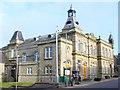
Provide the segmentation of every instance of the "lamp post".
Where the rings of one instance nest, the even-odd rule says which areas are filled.
[[[16,45],[16,90],[17,90],[17,86],[18,78],[18,56],[19,58],[17,47]]]
[[[60,30],[57,30],[56,33],[56,82],[59,83],[59,79],[58,70],[58,31]],[[57,25],[57,27],[58,27],[58,26]]]
[[[66,76],[67,74],[67,30],[66,33],[66,37],[65,35],[66,39]]]

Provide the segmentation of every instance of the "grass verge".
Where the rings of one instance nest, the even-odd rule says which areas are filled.
[[[16,82],[0,82],[0,87],[3,88],[9,88],[13,85],[16,85]],[[34,84],[35,83],[31,83],[21,82],[17,82],[17,85],[20,86],[30,86]]]

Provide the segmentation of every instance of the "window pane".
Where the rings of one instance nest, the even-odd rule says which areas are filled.
[[[49,50],[49,54],[50,56],[48,57],[52,58],[52,47],[50,47]]]
[[[80,42],[78,42],[78,51],[80,51]]]
[[[32,74],[32,67],[28,67],[30,68],[27,68],[27,74]]]
[[[24,55],[24,60],[22,61],[26,62],[26,52]]]
[[[45,48],[45,58],[48,58],[49,56],[49,48]]]
[[[50,66],[50,74],[52,74],[52,66]]]
[[[45,67],[45,74],[48,74],[48,67]]]
[[[14,49],[12,49],[11,52],[11,56],[13,59],[14,55]]]
[[[35,61],[38,61],[38,52],[36,52],[35,55]]]

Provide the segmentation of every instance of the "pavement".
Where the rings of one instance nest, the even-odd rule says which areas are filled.
[[[111,79],[106,79],[99,81],[92,81],[94,80],[90,81],[80,81],[82,82],[78,85],[75,84],[73,87],[64,87],[66,88],[70,88],[82,86],[86,86],[94,84],[106,82],[116,80],[118,80],[118,78],[109,78]]]

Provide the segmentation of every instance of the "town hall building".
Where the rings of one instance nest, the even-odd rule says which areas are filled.
[[[108,37],[108,41],[103,40],[99,35],[99,37],[95,37],[93,33],[89,33],[83,34],[83,30],[81,30],[79,23],[76,17],[76,10],[71,6],[68,12],[67,20],[61,32],[55,33],[50,34],[41,36],[37,36],[32,38],[24,39],[21,31],[15,31],[8,45],[0,49],[1,60],[0,64],[3,70],[0,74],[0,81],[5,81],[9,82],[13,81],[24,82],[56,82],[56,35],[58,38],[57,43],[58,51],[58,73],[59,77],[62,76],[68,76],[72,75],[72,71],[79,71],[79,75],[80,75],[82,80],[85,79],[93,79],[97,77],[105,78],[105,76],[109,76],[112,77],[114,73],[114,61],[113,57],[114,51],[113,53],[114,46],[114,42],[112,34]]]

